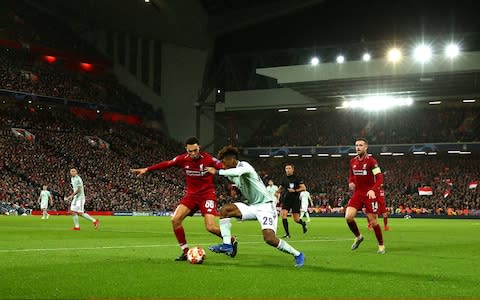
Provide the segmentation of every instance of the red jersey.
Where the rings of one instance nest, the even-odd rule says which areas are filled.
[[[367,155],[362,159],[358,156],[351,159],[350,164],[350,168],[349,183],[355,183],[355,191],[366,191],[371,190],[378,191],[378,190],[383,182],[383,177],[380,169],[376,160],[372,157]]]
[[[181,168],[185,171],[186,193],[187,197],[201,198],[214,200],[216,199],[213,175],[206,171],[206,167],[213,167],[217,169],[224,168],[221,162],[206,152],[199,153],[199,158],[193,159],[186,153],[177,156],[171,160],[162,162],[148,167],[148,171],[165,169],[171,167],[176,167]]]

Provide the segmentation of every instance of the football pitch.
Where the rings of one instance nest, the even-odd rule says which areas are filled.
[[[262,240],[259,225],[256,221],[233,222],[232,232],[239,238],[238,255],[234,258],[208,251],[204,264],[198,265],[173,261],[179,252],[168,217],[101,217],[100,229],[96,231],[88,221],[81,219],[81,231],[71,231],[72,223],[71,217],[51,216],[49,220],[42,220],[38,217],[0,217],[0,299],[49,299],[176,298],[201,299],[348,298],[378,299],[393,298],[480,298],[480,222],[476,220],[390,219],[391,231],[384,232],[387,253],[383,255],[376,254],[376,241],[373,233],[366,230],[366,221],[362,217],[356,221],[366,238],[358,250],[351,252],[352,236],[342,218],[312,218],[307,235],[301,232],[301,227],[289,220],[292,236],[289,243],[306,254],[306,265],[302,268],[294,268],[294,258],[267,245]],[[190,246],[206,247],[220,242],[220,239],[206,232],[201,217],[186,218],[184,225]],[[279,222],[278,235],[283,235],[283,228]]]

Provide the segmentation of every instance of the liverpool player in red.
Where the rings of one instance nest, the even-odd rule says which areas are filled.
[[[174,233],[182,251],[181,255],[174,260],[179,261],[185,261],[187,258],[188,247],[182,222],[187,216],[191,216],[199,209],[204,218],[206,230],[222,238],[219,227],[215,224],[215,218],[218,214],[216,207],[216,198],[213,175],[206,171],[206,167],[222,168],[222,163],[206,152],[200,152],[199,138],[191,137],[186,140],[185,145],[186,153],[177,156],[171,160],[161,162],[146,168],[134,169],[130,171],[140,176],[150,171],[161,170],[172,167],[182,168],[185,172],[186,192],[176,209],[172,217],[172,224]],[[232,243],[234,247],[234,251],[230,256],[234,257],[236,255],[237,243],[234,237]]]
[[[354,219],[358,211],[365,207],[365,211],[375,233],[378,243],[378,249],[377,253],[384,254],[385,250],[381,228],[377,221],[377,217],[379,206],[379,202],[377,198],[380,196],[380,191],[383,180],[383,176],[376,160],[367,153],[368,148],[368,144],[367,140],[363,138],[356,139],[355,146],[357,156],[351,159],[350,164],[349,187],[354,193],[348,203],[345,218],[350,229],[355,236],[351,249],[356,250],[364,239],[359,230],[357,224]]]

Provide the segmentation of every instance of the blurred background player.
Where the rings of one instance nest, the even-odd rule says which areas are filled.
[[[48,186],[47,185],[43,185],[43,188],[39,196],[38,200],[40,204],[40,207],[42,211],[42,218],[40,219],[47,219],[49,218],[48,209],[49,204],[52,205],[53,199],[52,195],[51,194],[48,190]]]
[[[220,227],[223,238],[223,243],[208,248],[212,251],[219,253],[225,253],[230,256],[234,250],[231,241],[231,221],[230,217],[235,217],[244,220],[250,220],[257,219],[261,225],[264,241],[268,244],[283,252],[293,255],[295,259],[295,267],[302,267],[304,264],[304,254],[300,252],[291,246],[285,241],[277,238],[275,234],[277,226],[277,216],[275,208],[275,198],[268,193],[264,184],[253,167],[247,162],[238,160],[239,151],[236,147],[230,146],[225,146],[219,151],[218,158],[222,160],[225,170],[218,170],[212,167],[206,168],[210,173],[225,176],[237,186],[248,201],[248,204],[239,202],[226,204],[222,208],[220,212],[221,217],[220,222]]]
[[[73,191],[69,196],[64,199],[68,201],[72,200],[71,201],[71,207],[70,209],[72,214],[74,226],[71,230],[80,230],[79,220],[78,215],[79,215],[93,223],[95,229],[98,229],[99,225],[99,220],[92,217],[84,211],[85,198],[84,187],[82,178],[78,174],[77,169],[73,168],[70,171],[71,179],[71,183]]]
[[[381,188],[379,193],[378,200],[379,205],[378,212],[378,216],[383,215],[384,231],[388,231],[391,229],[388,225],[388,211],[386,207],[385,200],[385,192],[383,188]],[[368,218],[367,217],[368,225],[368,230],[370,231],[372,230],[372,226]]]
[[[278,192],[277,194],[278,188],[278,186],[274,184],[273,180],[271,179],[269,179],[266,188],[267,192],[274,200],[275,198],[275,203],[277,214],[278,216],[280,212],[279,196]]]
[[[175,210],[172,217],[172,225],[174,233],[182,252],[175,260],[178,261],[186,261],[189,248],[183,226],[183,221],[187,216],[191,216],[199,209],[204,218],[206,230],[215,235],[222,237],[220,229],[215,222],[215,218],[218,214],[217,209],[217,202],[213,176],[204,168],[213,167],[219,169],[223,167],[220,161],[219,161],[206,152],[200,152],[200,147],[198,138],[194,137],[188,137],[185,142],[185,147],[186,153],[181,154],[170,160],[161,162],[145,168],[131,169],[132,172],[140,176],[150,171],[168,169],[166,168],[175,167],[183,169],[185,173],[186,189],[186,193]],[[237,242],[234,238],[235,254]]]
[[[357,156],[351,159],[350,163],[349,178],[349,189],[353,191],[353,195],[348,202],[345,217],[348,226],[355,237],[354,242],[351,247],[352,250],[356,250],[364,239],[359,230],[355,218],[357,211],[365,207],[365,211],[375,233],[378,243],[378,249],[377,253],[384,254],[385,250],[381,228],[377,221],[377,214],[379,206],[378,196],[380,195],[380,189],[383,182],[383,176],[376,160],[368,154],[368,144],[367,140],[363,138],[356,139],[355,146]]]
[[[285,232],[284,238],[290,238],[290,235],[287,217],[289,212],[291,211],[294,221],[302,226],[303,233],[306,233],[308,229],[307,225],[304,221],[300,219],[300,200],[299,196],[300,192],[307,190],[302,178],[297,177],[294,173],[294,168],[293,164],[287,164],[285,167],[285,171],[286,175],[282,181],[279,188],[277,192],[280,196],[283,192],[284,193],[281,204],[282,206],[281,212],[282,222]]]
[[[306,222],[311,222],[308,210],[309,205],[312,206],[314,206],[313,205],[310,193],[306,190],[304,191],[302,191],[299,196],[301,203],[300,213],[300,217],[303,221],[303,217],[306,216],[307,218]]]

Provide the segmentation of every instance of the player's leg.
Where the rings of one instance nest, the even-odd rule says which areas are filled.
[[[311,222],[310,216],[308,211],[308,207],[307,210],[306,208],[304,212],[305,214],[305,215],[307,218],[306,222],[308,223]]]
[[[72,211],[72,217],[74,225],[75,226],[71,229],[74,230],[80,230],[80,228],[78,214],[76,211]]]
[[[295,222],[301,225],[303,230],[303,233],[306,233],[308,230],[307,224],[300,218],[301,203],[300,201],[296,201],[292,204],[291,208],[292,216]]]
[[[234,217],[242,219],[242,213],[236,203],[234,204],[227,204],[223,206],[220,212],[221,219],[220,220],[220,229],[223,241],[223,243],[209,247],[209,250],[219,253],[225,253],[231,257],[235,257],[237,250],[237,244],[236,239],[232,236],[231,231],[232,224],[231,223],[231,218]]]
[[[352,198],[348,202],[346,211],[345,216],[346,221],[349,228],[355,237],[354,242],[351,247],[352,250],[356,250],[364,239],[359,230],[355,219],[358,209],[362,209],[361,195],[355,192]]]
[[[277,238],[275,232],[276,234],[277,224],[276,213],[274,205],[270,203],[266,203],[254,206],[255,211],[255,215],[261,226],[264,241],[271,246],[276,248],[280,251],[293,255],[295,259],[295,267],[303,267],[305,258],[304,254],[293,247],[287,242],[285,240]]]
[[[306,233],[308,230],[307,224],[300,218],[299,210],[298,212],[294,212],[294,209],[292,209],[292,217],[296,223],[300,224],[302,227],[303,233]]]
[[[173,231],[176,238],[182,251],[182,254],[174,260],[181,261],[186,260],[186,255],[188,251],[188,244],[186,240],[185,232],[183,226],[183,221],[191,212],[190,208],[183,204],[179,204],[176,209],[171,219]]]
[[[81,200],[79,200],[80,202],[80,210],[78,211],[79,215],[85,219],[91,221],[95,229],[97,229],[99,224],[98,220],[92,217],[86,212],[85,213],[84,207],[85,199]]]
[[[384,230],[387,231],[391,230],[390,229],[388,225],[388,212],[384,212],[383,215]]]
[[[367,211],[367,216],[370,221],[370,222],[375,233],[376,238],[378,243],[378,249],[377,253],[381,254],[385,254],[385,249],[383,239],[383,237],[380,225],[379,226],[378,221],[377,215],[376,213],[368,212]]]
[[[198,204],[198,206],[204,218],[205,227],[207,231],[221,238],[222,238],[222,234],[221,234],[219,226],[218,226],[215,221],[215,217],[219,215],[218,214],[216,204],[216,200],[200,200]]]
[[[73,226],[72,230],[80,230],[80,228],[78,216],[78,211],[82,210],[81,209],[80,205],[80,201],[77,199],[73,199],[71,203],[70,212],[71,210],[74,227]]]
[[[287,206],[285,202],[284,201],[280,214],[282,219],[283,229],[284,227],[285,235],[282,237],[287,239],[290,238],[290,234],[289,230],[288,221],[287,216],[288,218],[288,212],[290,208]]]
[[[44,208],[42,208],[42,218],[40,219],[46,219],[46,209]]]

